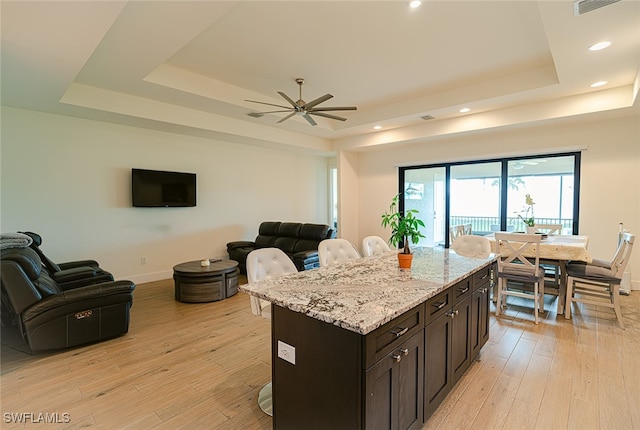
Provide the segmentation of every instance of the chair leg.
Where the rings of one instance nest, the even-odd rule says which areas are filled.
[[[567,280],[566,291],[565,295],[566,295],[564,310],[565,319],[570,319],[571,317],[571,305],[572,301],[573,289],[574,278],[568,276]]]
[[[539,324],[539,316],[538,318],[540,303],[539,284],[541,283],[537,282],[535,283],[534,284],[534,320],[535,324]]]
[[[500,278],[499,278],[497,284],[496,282],[497,290],[496,308],[495,315],[497,316],[501,315],[500,314],[502,303],[502,285],[504,280]]]
[[[545,312],[544,305],[544,293],[545,295],[544,288],[544,280],[543,280],[539,283],[540,295],[540,313],[544,313]]]
[[[625,329],[622,317],[619,300],[619,284],[616,284],[612,286],[612,303],[613,301],[614,310],[620,326],[620,328]]]

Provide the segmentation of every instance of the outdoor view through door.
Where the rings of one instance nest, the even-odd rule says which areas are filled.
[[[566,153],[532,157],[510,158],[419,166],[401,167],[399,171],[400,192],[402,196],[401,210],[418,209],[426,227],[424,233],[426,237],[420,241],[421,245],[431,246],[438,245],[449,246],[449,227],[459,225],[471,225],[472,234],[484,235],[497,231],[526,231],[525,220],[534,219],[536,224],[561,224],[563,234],[578,234],[578,216],[580,153]]]

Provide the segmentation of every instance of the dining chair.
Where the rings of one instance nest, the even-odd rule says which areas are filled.
[[[361,258],[360,254],[348,240],[340,238],[335,238],[333,239],[326,239],[320,242],[318,246],[318,254],[320,267],[324,267],[345,262],[351,259]]]
[[[462,235],[471,235],[472,231],[472,224],[462,224],[454,225],[450,226],[449,230],[449,234],[450,244],[454,242],[456,238]]]
[[[506,306],[506,296],[514,296],[534,300],[534,318],[535,324],[539,323],[539,313],[544,313],[544,269],[540,267],[539,260],[541,236],[536,234],[529,234],[496,232],[495,237],[497,244],[496,248],[498,252],[498,284],[496,306],[496,316],[500,316],[501,308]],[[532,284],[533,288],[532,293],[523,288],[528,284]]]
[[[562,234],[562,224],[541,224],[537,223],[533,226],[534,228],[534,233],[541,233],[549,235],[557,235]]]
[[[253,283],[263,280],[275,278],[286,274],[299,272],[291,259],[281,250],[277,248],[260,248],[249,253],[246,261],[247,279],[249,283]],[[273,416],[272,395],[272,382],[270,381],[261,388],[258,397],[258,403],[260,408],[267,414]],[[257,316],[261,316],[267,319],[271,319],[271,303],[254,296],[250,296],[250,301],[252,313]]]
[[[474,235],[462,235],[457,237],[450,247],[456,254],[467,257],[474,258],[488,258],[491,253],[491,242],[487,237]]]
[[[362,248],[363,256],[371,256],[381,254],[385,252],[390,251],[389,245],[380,237],[375,235],[365,237],[362,242]]]
[[[572,262],[566,265],[567,281],[567,287],[565,311],[565,319],[571,319],[571,304],[575,302],[584,303],[613,308],[620,327],[625,329],[619,302],[620,290],[620,285],[624,271],[629,261],[635,238],[632,233],[623,233],[612,260],[593,259],[592,263]]]
[[[545,282],[548,282],[556,288],[559,288],[560,282],[560,264],[558,260],[544,259],[543,257],[540,262],[541,266],[545,269]],[[536,223],[533,227],[533,233],[545,234],[549,236],[562,234],[562,224],[542,224]]]

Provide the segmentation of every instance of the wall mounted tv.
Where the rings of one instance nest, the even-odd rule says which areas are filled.
[[[150,170],[132,168],[131,173],[132,207],[191,207],[196,206],[196,173],[190,173]]]

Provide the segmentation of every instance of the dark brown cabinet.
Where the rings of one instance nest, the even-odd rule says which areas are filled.
[[[473,361],[489,337],[489,291],[491,283],[492,266],[487,266],[472,276],[463,280],[426,302],[427,323],[425,330],[425,385],[424,408],[425,421],[432,415]]]
[[[362,335],[279,306],[272,306],[273,427],[278,430],[349,429],[404,430],[421,428],[423,424],[434,412],[469,366],[488,337],[488,297],[491,269],[487,266],[367,334]],[[282,354],[283,345],[288,352]]]
[[[366,371],[365,378],[366,391],[365,424],[365,429],[384,430],[418,429],[422,427],[423,419],[423,376],[424,364],[423,341],[423,332],[420,331],[398,347]]]
[[[480,350],[489,338],[489,301],[490,292],[493,282],[493,276],[494,272],[493,267],[489,267],[474,275],[474,283],[471,301],[472,312],[471,319],[471,356],[473,360],[478,354]]]

